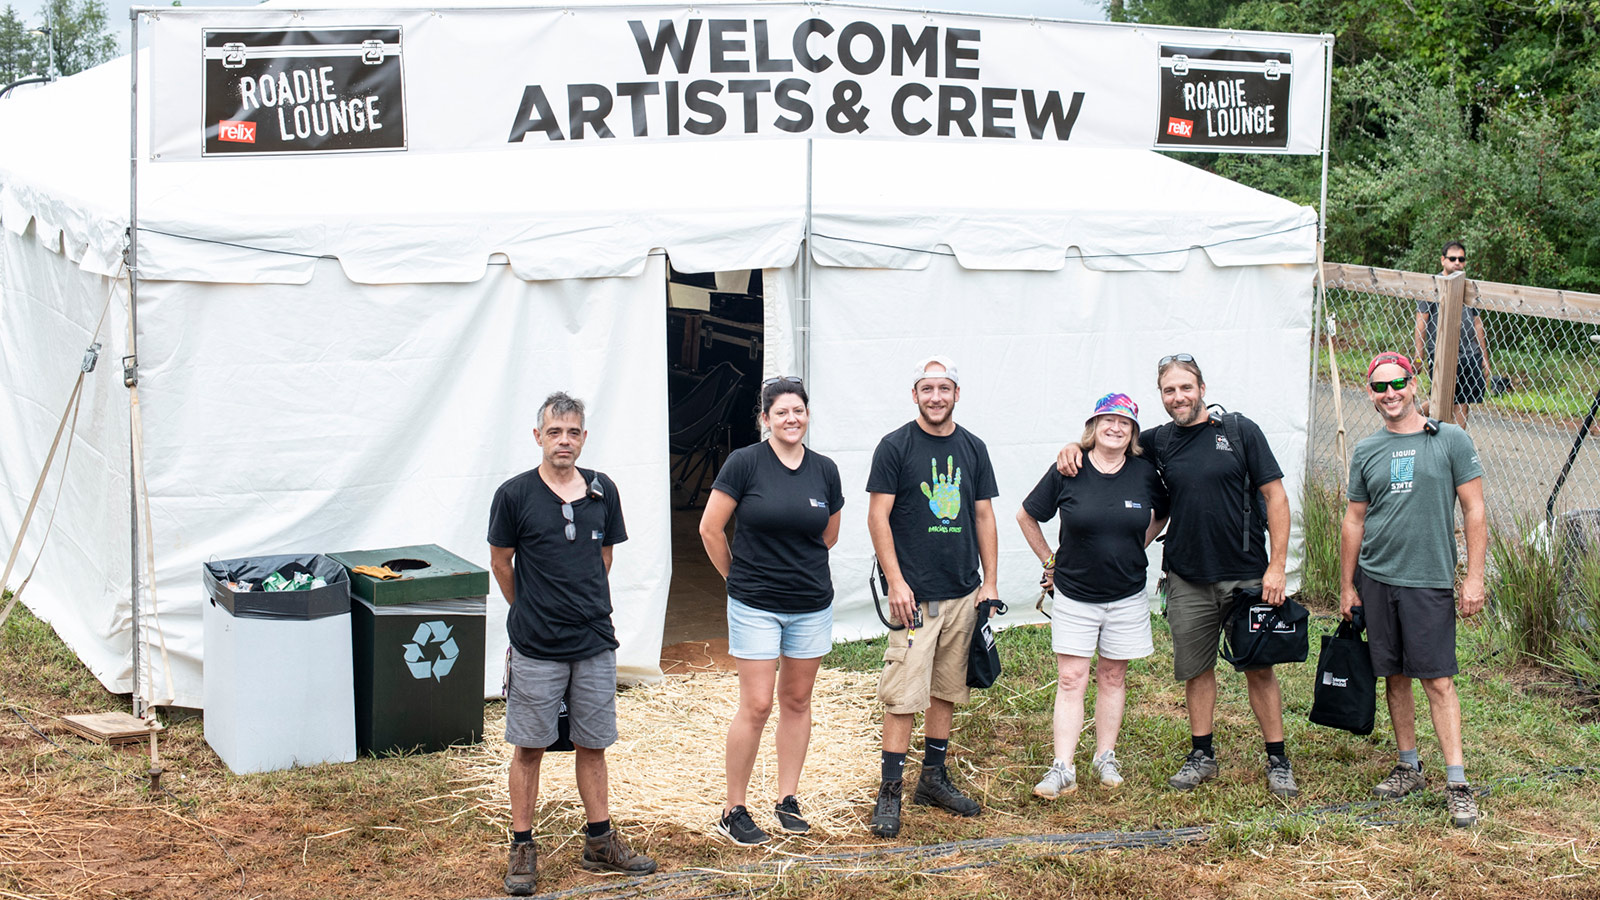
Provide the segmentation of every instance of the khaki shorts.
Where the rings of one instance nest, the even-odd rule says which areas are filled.
[[[1260,587],[1261,579],[1199,583],[1186,581],[1174,573],[1168,572],[1167,616],[1172,637],[1175,681],[1185,682],[1214,669],[1217,661],[1224,617],[1233,604],[1232,592],[1237,587]]]
[[[909,629],[890,631],[878,693],[879,698],[888,713],[902,715],[926,711],[932,696],[958,705],[967,702],[971,693],[966,682],[971,641],[976,622],[977,590],[963,597],[938,601],[939,616],[930,616],[928,604],[922,601],[924,625],[916,629],[913,641]]]

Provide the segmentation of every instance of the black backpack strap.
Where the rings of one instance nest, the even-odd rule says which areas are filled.
[[[1248,461],[1239,423],[1240,414],[1235,412],[1225,412],[1220,416],[1225,435],[1244,468],[1245,489],[1242,507],[1243,523],[1242,551],[1248,554],[1250,547],[1250,536],[1253,524],[1252,515],[1255,490],[1252,485],[1251,475],[1248,465]]]
[[[1154,461],[1158,474],[1164,478],[1164,465],[1169,456],[1173,431],[1173,426],[1169,424],[1164,424],[1157,427],[1155,431],[1154,450]]]

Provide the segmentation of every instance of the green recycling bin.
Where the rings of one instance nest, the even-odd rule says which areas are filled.
[[[484,703],[485,612],[488,572],[431,544],[385,550],[347,552],[327,555],[352,570],[356,565],[388,565],[406,577],[388,582],[352,572],[351,624],[353,648],[356,747],[362,753],[431,752],[482,740]]]

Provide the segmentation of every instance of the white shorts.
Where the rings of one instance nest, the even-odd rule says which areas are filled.
[[[1087,603],[1060,596],[1054,600],[1052,612],[1052,648],[1055,653],[1090,658],[1098,650],[1102,658],[1124,660],[1147,657],[1154,652],[1150,618],[1149,603],[1144,592],[1108,603]]]

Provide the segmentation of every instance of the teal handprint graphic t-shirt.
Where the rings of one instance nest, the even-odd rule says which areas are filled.
[[[868,493],[892,494],[896,498],[889,518],[896,555],[909,586],[920,600],[944,600],[967,595],[982,584],[973,504],[996,497],[999,492],[985,443],[959,425],[949,437],[929,434],[913,421],[885,436],[876,448],[867,485]]]

